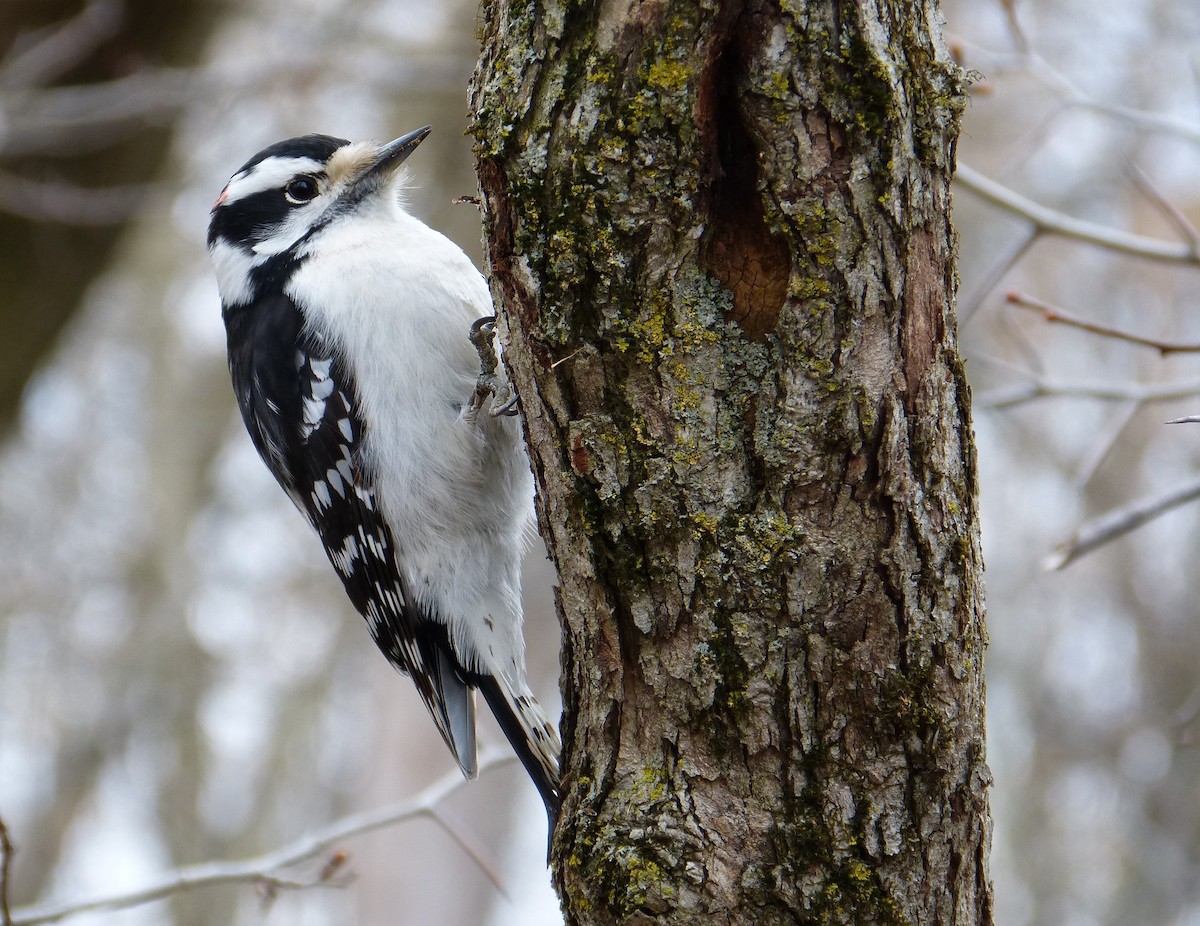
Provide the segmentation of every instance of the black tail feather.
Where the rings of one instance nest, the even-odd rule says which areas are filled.
[[[469,680],[480,691],[512,747],[538,790],[546,809],[551,834],[556,826],[560,805],[559,781],[546,767],[529,740],[526,728],[512,709],[498,681],[492,676],[473,675]]]

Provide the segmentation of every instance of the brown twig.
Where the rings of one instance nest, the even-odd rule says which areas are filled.
[[[1006,294],[1006,301],[1013,305],[1039,312],[1046,322],[1058,323],[1104,337],[1154,349],[1164,356],[1175,353],[1187,353],[1200,352],[1200,343],[1188,343],[1170,342],[1143,336],[1110,327],[1075,316],[1058,307],[1022,293],[1011,291]]]

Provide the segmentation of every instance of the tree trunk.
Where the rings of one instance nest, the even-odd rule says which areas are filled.
[[[564,806],[551,858],[569,924],[859,923],[990,924],[988,773],[984,752],[982,572],[968,391],[954,339],[954,244],[948,193],[963,86],[936,33],[936,4],[819,0],[607,0],[600,2],[496,0],[483,4],[483,52],[472,95],[488,255],[537,478],[541,527],[559,572],[563,646]]]

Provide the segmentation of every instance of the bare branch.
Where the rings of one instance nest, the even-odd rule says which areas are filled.
[[[21,50],[0,61],[0,156],[79,155],[143,130],[147,124],[165,124],[183,107],[200,98],[263,93],[277,87],[304,88],[317,73],[329,78],[344,76],[365,88],[418,90],[425,87],[445,86],[450,68],[445,55],[430,53],[418,44],[407,46],[397,65],[396,45],[374,48],[371,34],[350,28],[335,39],[356,49],[353,65],[331,58],[326,47],[308,55],[294,54],[284,62],[263,59],[237,71],[219,73],[181,68],[148,68],[109,81],[65,86],[45,86],[86,56],[118,28],[124,13],[122,0],[90,0],[84,10],[71,20],[49,29]]]
[[[1200,352],[1200,343],[1184,343],[1164,341],[1127,332],[1075,316],[1053,305],[1016,291],[1011,291],[1006,294],[1006,300],[1009,304],[1039,312],[1045,321],[1064,325],[1104,337],[1127,342],[1135,345],[1153,348],[1161,354]]]
[[[1167,241],[1134,234],[1075,218],[1037,203],[960,163],[956,172],[956,180],[961,186],[995,206],[1027,220],[1042,232],[1056,235],[1144,259],[1200,266],[1200,253],[1189,243]]]
[[[477,839],[469,828],[443,806],[435,805],[430,807],[427,815],[471,858],[503,897],[511,902],[512,897],[505,886],[499,872],[499,866],[481,841]]]
[[[1008,272],[1041,237],[1041,231],[1036,227],[1031,227],[1026,235],[991,267],[972,293],[958,302],[958,317],[960,326],[966,325],[975,314],[989,294]]]
[[[142,130],[148,122],[165,121],[213,81],[189,69],[157,69],[137,73],[101,83],[25,90],[7,93],[0,103],[0,113],[6,129],[0,139],[0,155],[60,154],[64,151],[76,152],[108,143],[131,130]]]
[[[1060,570],[1084,555],[1181,505],[1200,497],[1200,476],[1162,495],[1137,501],[1123,508],[1117,509],[1079,527],[1072,536],[1057,546],[1044,563],[1046,570]]]
[[[216,73],[180,68],[149,69],[101,83],[17,90],[0,95],[0,155],[13,156],[78,154],[101,147],[145,128],[147,124],[166,124],[183,107],[202,97],[222,98],[230,94],[251,95],[270,92],[279,87],[305,87],[317,73],[332,78],[341,74],[338,65],[323,58],[296,56],[285,65],[275,63],[234,73]],[[400,86],[413,93],[430,86],[445,86],[441,74],[446,61],[414,53],[404,58],[403,66],[392,65],[389,71],[379,68],[364,75],[362,63],[356,61],[357,71],[345,74],[364,89],[394,90]]]
[[[73,225],[98,226],[118,224],[128,219],[147,199],[155,187],[151,185],[129,185],[91,189],[64,183],[49,183],[37,181],[0,171],[0,211],[41,222],[55,222]]]
[[[1143,406],[1136,402],[1128,402],[1117,409],[1105,423],[1107,427],[1087,449],[1085,455],[1080,461],[1077,474],[1074,481],[1078,491],[1082,492],[1099,471],[1131,422],[1137,417]]]
[[[1028,382],[993,391],[980,397],[977,405],[998,409],[1007,408],[1044,398],[1082,398],[1110,402],[1127,402],[1156,403],[1196,397],[1200,394],[1200,382],[1195,381],[1172,384],[1113,383],[1109,382],[1087,383],[1057,383],[1038,377],[1032,377]]]
[[[439,780],[411,799],[388,806],[343,818],[326,827],[275,850],[245,860],[209,862],[177,868],[161,876],[158,881],[138,890],[87,901],[16,909],[6,926],[28,926],[56,922],[87,912],[108,911],[138,906],[195,888],[220,884],[254,884],[270,891],[332,885],[332,875],[343,868],[347,856],[333,847],[345,840],[421,816],[429,817],[443,827],[447,825],[438,808],[439,804],[467,782],[456,770]],[[302,879],[286,876],[284,871],[329,852],[317,878]],[[516,757],[506,752],[481,757],[478,768],[481,774],[514,761]],[[488,878],[498,885],[495,871],[481,865]],[[456,842],[465,846],[463,835],[455,833]],[[475,861],[481,857],[469,848],[468,853]]]
[[[49,29],[36,41],[25,48],[11,52],[0,65],[0,87],[11,90],[47,84],[58,78],[88,57],[97,47],[117,33],[124,17],[123,3],[118,0],[91,0],[77,15]]]
[[[1000,5],[1003,9],[1007,24],[1017,50],[1024,55],[1032,54],[1032,46],[1027,37],[1017,14],[1015,0],[1000,0]]]
[[[1195,144],[1200,144],[1200,127],[1190,121],[1164,113],[1156,113],[1089,99],[1081,97],[1065,101],[1064,106],[1089,110],[1122,121],[1133,127],[1144,131],[1173,136]]]
[[[1131,172],[1135,185],[1152,203],[1156,205],[1194,251],[1200,251],[1200,233],[1193,224],[1173,202],[1157,188],[1145,171],[1136,165],[1132,165]]]
[[[1099,100],[1092,99],[1064,74],[1053,66],[1022,39],[1014,36],[1014,42],[1018,47],[1015,52],[999,51],[969,40],[961,36],[953,36],[954,43],[971,54],[986,60],[985,70],[993,80],[1008,71],[1019,69],[1038,79],[1060,97],[1062,109],[1083,109],[1114,119],[1143,132],[1173,136],[1194,144],[1200,144],[1200,125],[1190,120],[1165,113],[1152,112]]]

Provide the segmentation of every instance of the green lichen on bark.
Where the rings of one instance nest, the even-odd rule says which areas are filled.
[[[590,887],[583,905],[591,909],[593,897],[599,897],[609,911],[623,920],[639,911],[653,916],[669,907],[675,897],[673,885],[680,877],[681,859],[674,854],[669,841],[659,836],[650,822],[670,798],[668,772],[660,768],[646,767],[631,777],[626,786],[613,788],[608,798],[627,807],[644,821],[640,826],[627,827],[611,822],[595,821],[595,825],[582,828],[567,866],[574,872],[571,884],[586,883]]]
[[[954,889],[984,926],[989,917],[982,725],[980,572],[967,399],[952,333],[953,240],[948,221],[948,175],[960,98],[957,71],[927,32],[933,11],[923,5],[813,2],[497,3],[485,4],[482,60],[473,99],[492,281],[511,333],[507,357],[522,400],[540,492],[540,520],[563,582],[566,801],[553,856],[569,922],[963,923],[920,883]],[[962,845],[953,859],[929,835]]]

